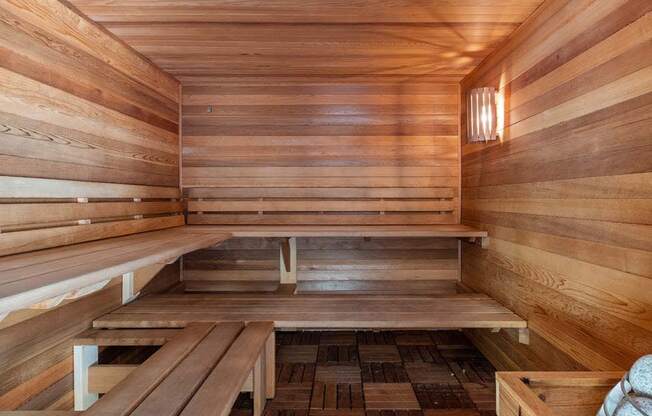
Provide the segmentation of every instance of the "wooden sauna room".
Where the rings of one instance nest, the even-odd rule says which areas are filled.
[[[652,411],[652,0],[0,0],[0,416],[650,416]]]

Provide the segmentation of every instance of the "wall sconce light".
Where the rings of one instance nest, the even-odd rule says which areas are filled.
[[[497,139],[497,126],[496,95],[495,88],[491,87],[473,89],[468,93],[467,112],[467,143],[484,142]]]

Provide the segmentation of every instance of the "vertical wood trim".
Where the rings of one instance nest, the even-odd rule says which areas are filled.
[[[178,143],[179,141],[178,168],[179,182],[178,186],[183,199],[183,173],[182,169],[183,157],[183,88],[182,84],[179,84],[179,90],[178,113]],[[182,200],[185,201],[185,199]]]
[[[256,361],[253,372],[253,402],[254,407],[253,412],[253,416],[262,416],[266,401],[266,389],[265,385],[266,375],[266,358],[264,350]]]
[[[275,381],[276,375],[276,369],[275,358],[276,354],[275,343],[275,332],[272,332],[268,338],[266,343],[264,352],[266,361],[266,376],[265,374],[266,398],[268,399],[272,399],[275,397],[276,385]]]
[[[94,345],[75,345],[73,349],[74,375],[74,410],[79,411],[84,411],[97,401],[100,396],[96,393],[90,393],[88,381],[89,379],[89,368],[93,365],[97,364],[98,360],[98,346]]]
[[[457,224],[461,223],[462,195],[462,141],[465,140],[466,133],[462,131],[462,127],[467,123],[462,124],[462,116],[466,117],[466,112],[462,113],[463,103],[462,86],[458,83],[458,106],[457,110],[458,118],[458,131],[457,154],[457,181],[458,185],[457,194],[457,200],[455,212],[455,220]],[[458,255],[462,253],[459,251]]]
[[[297,284],[297,243],[295,237],[291,237],[287,239],[287,246],[289,246],[289,254],[290,264],[287,266],[284,253],[284,245],[283,242],[280,246],[280,278],[281,284]]]

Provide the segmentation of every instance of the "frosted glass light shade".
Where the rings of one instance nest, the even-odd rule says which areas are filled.
[[[468,94],[467,109],[467,140],[469,143],[478,142],[484,142],[497,139],[496,131],[497,122],[496,105],[496,92],[494,87],[487,87],[485,88],[478,88],[470,90]]]

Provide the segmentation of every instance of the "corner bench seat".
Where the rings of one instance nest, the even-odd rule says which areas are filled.
[[[87,349],[95,339],[101,345],[143,345],[160,343],[162,336],[170,338],[158,351],[127,375],[96,402],[96,396],[90,400],[82,398],[89,391],[78,391],[88,388],[88,379],[76,384],[76,409],[87,415],[139,415],[143,416],[206,415],[227,416],[247,379],[253,370],[254,416],[260,416],[266,400],[274,395],[274,361],[274,347],[273,326],[272,322],[253,322],[246,325],[242,322],[223,323],[189,323],[174,334],[163,334],[158,330],[141,330],[103,331],[88,331],[75,340],[76,348],[81,345]],[[78,367],[76,358],[75,377],[88,377],[88,370]],[[133,341],[140,337],[145,340],[140,343]]]
[[[125,236],[13,255],[0,258],[0,316],[15,310],[29,307],[37,303],[110,279],[146,266],[173,261],[180,256],[189,252],[214,245],[231,237],[228,233],[197,232],[187,225],[163,230],[134,234]]]

